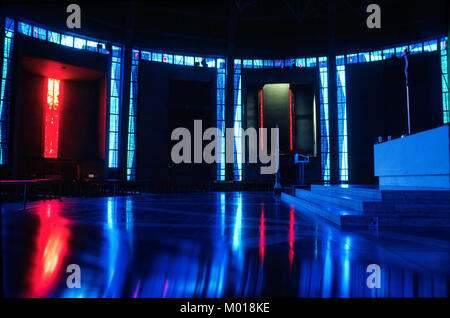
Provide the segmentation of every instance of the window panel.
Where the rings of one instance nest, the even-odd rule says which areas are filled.
[[[67,46],[69,47],[73,47],[74,45],[74,38],[71,36],[66,35],[62,34],[61,37],[61,45]]]
[[[18,31],[23,34],[29,36],[33,35],[32,34],[32,26],[29,24],[23,22],[19,22],[18,25]]]
[[[44,40],[46,40],[47,34],[46,30],[42,28],[36,27],[37,26],[33,27],[33,37],[38,38]]]

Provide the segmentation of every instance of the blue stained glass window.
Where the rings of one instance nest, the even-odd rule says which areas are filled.
[[[226,63],[224,59],[217,59],[217,68],[221,69],[225,69],[226,67]]]
[[[429,52],[436,51],[438,46],[437,45],[437,40],[433,40],[431,41],[427,41],[423,43],[423,48],[424,52]]]
[[[153,52],[152,53],[152,61],[158,62],[162,62],[162,55],[161,53]]]
[[[48,31],[47,34],[47,39],[48,41],[53,43],[60,44],[60,34],[56,32],[50,31]]]
[[[120,79],[120,70],[121,72],[120,64],[118,63],[112,63],[111,74],[111,78],[114,79]]]
[[[370,61],[378,61],[382,60],[382,51],[380,50],[378,51],[372,51],[370,54]]]
[[[225,97],[224,90],[218,90],[217,93],[217,103],[220,104],[224,104]]]
[[[256,60],[253,60],[253,68],[258,69],[263,68],[263,60],[258,59],[254,59]]]
[[[319,67],[321,68],[326,67],[328,66],[327,59],[319,59]]]
[[[440,39],[440,47],[441,53],[442,55],[442,51],[447,49],[448,44],[447,37]]]
[[[359,53],[359,59],[358,57],[359,63],[367,62],[370,62],[370,54],[367,52],[363,53]]]
[[[111,53],[106,49],[106,44],[104,43],[98,42],[98,46],[99,46],[98,52],[103,54],[107,54]]]
[[[114,58],[119,58],[120,60],[118,62],[120,61],[121,63],[121,51],[122,53],[121,47],[115,46],[113,46],[112,49],[112,54],[113,60],[114,62]],[[138,55],[137,56],[138,58]]]
[[[274,67],[277,68],[283,68],[284,66],[284,61],[282,60],[274,60]]]
[[[42,40],[46,40],[47,36],[47,33],[45,29],[41,28],[35,26],[34,28],[33,26],[33,37],[38,38]]]
[[[404,52],[408,50],[408,46],[399,46],[401,47],[396,47],[396,56],[399,57],[403,57],[404,53]]]
[[[246,59],[242,60],[243,64],[243,68],[250,69],[253,67],[252,60],[250,59]]]
[[[215,59],[213,58],[206,58],[205,60],[208,67],[211,68],[215,68]]]
[[[111,64],[111,82],[109,101],[110,101],[109,118],[109,136],[108,159],[108,168],[118,168],[119,160],[119,143],[120,121],[120,106],[121,84],[121,69],[122,65],[121,52],[122,51],[120,46],[112,45]],[[92,41],[87,41],[87,49],[94,51],[94,45],[97,51],[97,44],[100,42]]]
[[[358,54],[348,54],[347,57],[347,64],[353,64],[358,63]],[[343,65],[343,63],[338,64],[341,65]]]
[[[319,57],[319,61],[320,95],[320,112],[321,134],[321,156],[322,176],[322,180],[326,183],[330,182],[330,157],[329,134],[329,120],[328,97],[328,65],[326,57]],[[309,58],[306,60],[310,60]]]
[[[175,55],[174,58],[174,64],[179,65],[184,65],[184,56],[180,55]]]
[[[84,49],[86,46],[86,40],[85,40],[81,38],[75,38],[74,41],[74,48],[80,49]]]
[[[194,66],[194,57],[190,56],[185,56],[185,65],[190,66]]]
[[[202,62],[203,58],[201,57],[194,57],[194,61],[198,66],[202,66]]]
[[[419,43],[412,44],[409,46],[409,50],[411,54],[415,54],[422,53],[423,49],[422,47],[422,43],[421,42]]]
[[[336,64],[337,66],[341,65],[345,65],[345,56],[343,55],[338,55],[340,56],[336,56]]]
[[[73,47],[74,45],[74,38],[71,36],[66,35],[62,34],[61,37],[61,45],[67,46],[69,47]]]
[[[163,60],[161,60],[165,63],[173,64],[173,55],[169,54],[163,54]]]
[[[274,64],[273,65],[274,61],[272,60],[264,60],[264,68],[272,68]]]
[[[144,60],[151,61],[151,52],[143,51],[141,51],[141,59]]]
[[[12,55],[13,47],[13,43],[14,43],[12,39],[10,38],[5,37],[4,46],[4,57],[10,57]]]
[[[97,52],[98,48],[97,50],[97,42],[96,42],[89,40],[87,42],[87,50],[95,52]]]
[[[128,121],[127,164],[127,180],[135,180],[136,176],[136,132],[137,110],[138,86],[138,76],[139,68],[138,70],[139,60],[139,50],[132,50],[132,66],[130,80],[130,89],[129,108]],[[146,51],[141,51],[141,58],[144,60],[151,60],[151,53]]]
[[[339,180],[342,182],[348,182],[348,171],[347,150],[347,133],[346,122],[347,118],[346,113],[346,91],[345,68],[346,68],[345,63],[336,63],[336,73],[337,95],[338,124],[338,149],[339,157]],[[349,64],[357,63],[358,59],[356,54],[347,55],[347,62],[351,62]],[[364,54],[359,54],[359,58],[363,57],[364,59],[368,58],[368,53],[362,53]],[[336,56],[336,60],[345,60],[343,56]],[[378,50],[376,56],[381,56],[381,52]]]
[[[387,49],[383,50],[383,59],[388,59],[395,55],[395,49],[393,48],[389,48],[391,49]]]
[[[29,24],[23,22],[19,22],[18,25],[18,31],[23,34],[29,36],[33,35],[32,34],[32,26]]]
[[[110,100],[110,113],[115,114],[119,114],[119,98],[117,97],[111,97]]]
[[[284,64],[285,67],[292,67],[293,65],[293,61],[295,60],[291,59],[285,59]]]
[[[14,41],[14,34],[15,20],[6,17],[5,21],[4,46],[2,66],[0,93],[0,165],[8,164],[8,153],[9,131],[9,117],[11,104],[12,74],[12,60]]]
[[[15,22],[13,19],[9,18],[5,18],[5,35],[8,37],[12,37],[14,32]]]
[[[316,58],[314,57],[312,58],[307,58],[306,63],[308,68],[309,67],[316,67],[317,65]]]
[[[306,67],[305,59],[303,58],[297,58],[296,61],[296,66],[300,68]]]
[[[220,74],[220,72],[217,76],[217,88],[225,88],[225,73]]]

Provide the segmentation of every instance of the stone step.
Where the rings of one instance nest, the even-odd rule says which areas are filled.
[[[311,185],[311,192],[320,193],[331,195],[333,194],[344,195],[362,198],[366,200],[372,200],[376,201],[382,199],[382,195],[381,191],[377,188],[373,187],[373,188],[368,187],[351,185],[352,186],[340,185]]]
[[[361,212],[343,208],[343,207],[322,201],[312,202],[286,193],[282,193],[281,198],[285,203],[292,204],[298,213],[309,213],[327,220],[343,228],[358,228],[371,226],[386,227],[390,228],[397,227],[423,227],[450,228],[450,219],[446,213],[428,213],[424,216],[423,212],[415,213],[395,214],[397,213],[361,213]]]
[[[326,202],[332,204],[341,206],[341,207],[359,211],[364,211],[364,202],[362,197],[354,196],[343,195],[339,193],[334,193],[326,191],[322,192],[320,191],[316,192],[300,189],[295,190],[295,195],[299,198],[309,201],[314,202]]]
[[[446,190],[413,190],[406,188],[394,190],[381,190],[383,200],[387,200],[404,201],[422,203],[429,203],[433,202],[450,204],[450,191]]]
[[[312,191],[297,189],[295,193],[297,197],[313,202],[318,202],[322,201],[340,206],[346,208],[363,212],[368,215],[373,215],[377,213],[385,215],[393,214],[410,213],[414,215],[431,215],[429,214],[440,215],[450,214],[450,204],[442,203],[439,201],[424,202],[419,200],[384,200],[382,201],[371,198],[360,196],[355,196],[331,191]]]
[[[287,203],[292,204],[299,211],[307,211],[314,214],[319,216],[333,223],[341,226],[346,223],[344,218],[355,215],[361,215],[361,213],[357,211],[352,210],[343,208],[342,207],[324,202],[312,202],[286,193],[282,193],[282,200]]]
[[[434,203],[439,204],[450,204],[450,191],[442,189],[402,187],[386,187],[381,190],[374,186],[342,185],[311,185],[311,192],[321,193],[329,195],[337,194],[342,196],[346,196],[360,198],[364,201],[406,201],[409,203],[419,203],[430,204]]]
[[[421,201],[411,202],[411,200],[407,201],[389,200],[384,200],[377,202],[363,202],[363,210],[365,214],[377,213],[390,214],[388,213],[400,214],[409,213],[407,214],[424,215],[448,215],[450,218],[450,205],[444,203],[442,204],[433,202],[429,203]]]

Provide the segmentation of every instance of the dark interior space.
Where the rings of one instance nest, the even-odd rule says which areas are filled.
[[[45,41],[17,35],[15,48],[16,60],[14,71],[15,85],[14,93],[16,106],[11,113],[11,153],[12,163],[8,173],[12,178],[32,178],[61,179],[65,181],[82,180],[89,177],[103,178],[105,170],[105,160],[107,93],[108,87],[107,80],[108,58],[89,52],[84,53]],[[60,81],[59,95],[60,107],[59,106],[58,153],[56,157],[44,158],[45,138],[45,110],[47,106],[48,82],[52,78]]]
[[[262,88],[262,97],[261,94],[261,88],[258,95],[258,121],[260,124],[258,127],[262,127],[261,126],[261,116],[263,120],[263,127],[267,129],[267,135],[266,142],[264,146],[268,147],[267,151],[273,152],[270,146],[272,138],[271,129],[278,127],[279,129],[279,146],[280,154],[291,154],[290,145],[290,98],[290,84],[278,83],[280,84],[265,84]],[[261,111],[261,106],[263,107],[262,112]]]
[[[185,164],[174,164],[170,158],[172,147],[179,141],[171,141],[171,134],[174,129],[180,127],[187,128],[191,134],[191,159],[193,163],[194,145],[194,120],[202,120],[202,131],[210,127],[216,127],[216,70],[204,68],[191,68],[151,62],[144,62],[140,74],[139,81],[140,85],[138,113],[139,113],[138,138],[142,146],[137,154],[138,178],[142,180],[149,180],[153,183],[183,183],[187,182],[208,183],[216,179],[216,165],[203,163]],[[202,149],[208,142],[202,141]]]
[[[215,106],[211,101],[212,90],[210,82],[182,80],[171,80],[169,84],[168,111],[169,132],[173,132],[177,128],[181,127],[186,128],[191,132],[191,137],[194,138],[194,120],[201,120],[202,130],[215,126],[216,119],[212,117],[217,113],[214,111]],[[194,179],[200,182],[212,182],[215,178],[215,165],[210,165],[205,162],[192,164],[186,163],[182,163],[176,164],[170,161],[169,168],[169,179],[173,182],[192,182]],[[192,138],[191,145],[191,159],[193,162],[195,151],[194,146],[195,142]],[[170,136],[168,136],[169,152],[178,141],[174,141],[170,140]],[[202,148],[204,143],[202,140]]]
[[[318,120],[317,95],[319,88],[319,81],[317,69],[304,68],[299,70],[245,70],[243,77],[243,97],[246,102],[246,128],[251,127],[260,128],[261,122],[261,89],[263,89],[263,126],[269,129],[267,142],[270,146],[270,128],[274,128],[278,123],[280,136],[280,171],[282,178],[286,184],[298,184],[297,168],[294,164],[294,153],[310,156],[310,163],[305,166],[305,182],[312,183],[321,178],[320,159],[317,154],[318,141],[317,137],[319,124]],[[273,178],[259,173],[260,163],[254,164],[246,163],[246,177],[250,180],[263,180]],[[291,90],[292,112],[292,125],[293,149],[290,151],[289,90]],[[292,82],[285,82],[291,78]]]
[[[253,0],[197,1],[193,0],[109,1],[2,0],[0,10],[0,297],[15,307],[13,312],[32,303],[72,304],[86,312],[83,298],[107,298],[100,303],[150,303],[152,312],[162,312],[169,317],[191,312],[193,317],[215,317],[229,312],[294,317],[305,311],[303,305],[312,304],[316,316],[324,306],[316,298],[325,298],[324,304],[345,302],[355,312],[354,303],[371,303],[370,311],[385,302],[408,305],[435,297],[429,311],[450,295],[450,107],[449,74],[450,0],[415,1],[405,0]],[[215,163],[210,155],[216,128],[222,132]],[[279,127],[279,148],[271,147],[271,128]],[[259,127],[269,129],[262,154]],[[407,95],[410,104],[411,132],[407,128]],[[250,151],[257,154],[256,163],[250,163]],[[35,302],[11,298],[39,298]],[[47,301],[43,298],[65,298],[60,301]],[[407,94],[405,72],[410,82]]]
[[[349,159],[349,182],[356,184],[373,184],[378,182],[374,174],[373,145],[380,135],[385,140],[390,136],[394,139],[408,132],[405,70],[405,63],[403,58],[396,58],[385,61],[347,65],[346,79],[347,87],[348,143],[349,152],[353,154]],[[440,73],[440,57],[438,52],[409,56],[409,82],[411,133],[415,133],[442,125],[442,98],[440,77],[435,75]]]
[[[316,141],[315,134],[315,99],[314,88],[311,83],[299,83],[283,84],[267,84],[260,86],[255,85],[253,89],[258,89],[258,104],[256,108],[256,115],[247,111],[247,118],[256,116],[258,120],[256,127],[260,127],[261,119],[261,88],[263,91],[263,127],[268,129],[267,135],[268,145],[270,145],[271,135],[270,129],[278,126],[279,130],[279,145],[281,154],[288,154],[299,153],[310,156],[314,156],[316,152],[315,145]],[[255,103],[252,99],[247,99],[247,105]],[[291,122],[292,124],[292,150],[291,145]],[[255,110],[254,104],[250,109]],[[292,122],[289,120],[292,116]]]
[[[20,111],[19,164],[19,178],[37,178],[60,177],[66,181],[87,178],[90,174],[99,177],[103,174],[103,170],[105,155],[105,132],[106,101],[105,97],[106,81],[105,74],[99,71],[32,57],[24,57],[21,90],[28,93],[22,95]],[[44,158],[44,110],[47,106],[47,83],[49,78],[56,78],[60,80],[60,101],[59,138],[57,158]]]

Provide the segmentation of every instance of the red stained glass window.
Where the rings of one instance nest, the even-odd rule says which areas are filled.
[[[60,104],[60,80],[51,78],[48,79],[47,94],[47,98],[46,105],[44,113],[44,125],[45,129],[44,134],[44,158],[58,158],[59,129],[60,119],[60,113],[61,109]]]

